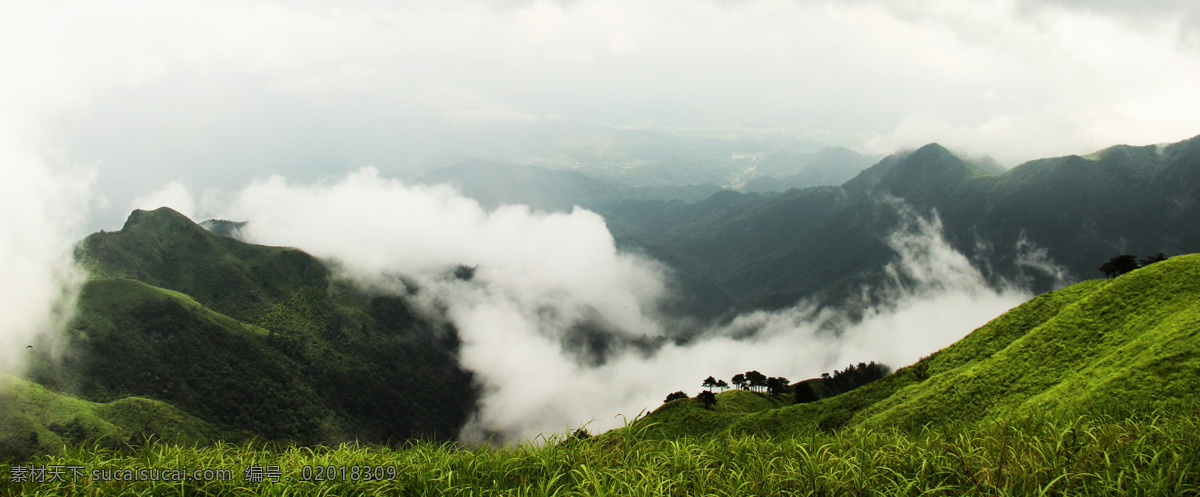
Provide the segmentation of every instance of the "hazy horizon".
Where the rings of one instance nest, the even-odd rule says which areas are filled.
[[[1007,167],[1032,158],[1087,153],[1116,144],[1142,145],[1178,141],[1200,133],[1192,118],[1200,109],[1193,82],[1200,80],[1200,6],[1183,1],[1128,6],[1122,3],[1020,0],[1005,2],[762,1],[738,2],[455,1],[432,4],[366,2],[204,2],[91,4],[53,1],[4,6],[2,60],[10,77],[0,83],[5,141],[46,170],[94,175],[87,227],[116,229],[133,202],[176,181],[200,194],[211,189],[231,191],[276,173],[301,182],[334,177],[367,165],[393,175],[443,156],[518,161],[545,153],[562,127],[608,127],[717,138],[766,136],[839,146],[878,156],[936,141],[958,152],[993,157]]]

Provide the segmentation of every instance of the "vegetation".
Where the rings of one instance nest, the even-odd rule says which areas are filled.
[[[770,195],[721,191],[700,202],[627,201],[599,206],[615,236],[665,262],[698,286],[702,281],[716,286],[704,295],[728,292],[738,309],[789,307],[803,297],[823,298],[832,305],[888,278],[884,267],[893,257],[885,239],[899,226],[896,208],[878,200],[885,196],[900,198],[923,216],[939,215],[947,241],[979,266],[989,278],[1028,283],[1040,294],[1061,285],[1060,275],[1074,280],[1094,276],[1098,262],[1112,257],[1111,247],[1121,247],[1131,253],[1200,253],[1200,231],[1192,228],[1200,213],[1200,203],[1189,201],[1200,181],[1200,136],[1164,147],[1116,147],[1087,157],[1071,156],[1031,161],[998,175],[935,144],[886,158],[840,186],[816,187]],[[1065,273],[1036,271],[1042,255],[1056,263]],[[713,306],[724,302],[712,297]]]
[[[469,448],[412,439],[414,426],[458,426],[469,409],[432,412],[414,399],[434,399],[470,381],[429,385],[431,379],[455,378],[453,330],[440,330],[412,315],[403,299],[359,294],[339,283],[292,249],[245,246],[194,230],[167,212],[136,213],[121,233],[91,237],[79,254],[95,275],[80,296],[80,312],[71,330],[71,354],[53,363],[34,348],[34,378],[48,387],[15,379],[0,401],[0,456],[11,462],[0,477],[0,494],[179,494],[625,495],[1200,495],[1200,290],[1200,254],[1154,261],[1113,278],[1088,281],[1039,296],[976,330],[961,341],[874,382],[866,379],[887,373],[880,364],[861,364],[795,385],[790,396],[779,392],[788,381],[751,371],[730,378],[735,389],[717,394],[722,381],[707,377],[697,398],[676,398],[625,427],[592,437],[585,429],[521,446]],[[77,467],[101,471],[183,468],[228,471],[229,479],[218,481],[30,481],[35,469]],[[383,443],[301,446],[262,439],[279,438],[303,444],[360,435]],[[1135,151],[1119,150],[1079,160],[1102,163]],[[313,467],[348,469],[318,482]],[[171,263],[167,246],[182,250],[187,265]],[[954,171],[952,160],[926,149],[933,161]],[[971,169],[958,169],[969,182],[988,177]],[[262,436],[250,442],[244,428]],[[59,392],[78,391],[82,400]]]
[[[1168,256],[1162,252],[1158,252],[1153,256],[1147,258],[1139,259],[1135,256],[1130,254],[1124,254],[1116,256],[1110,259],[1104,264],[1099,267],[1098,270],[1105,273],[1105,276],[1110,278],[1122,275],[1140,267],[1144,267],[1168,259]]]
[[[812,402],[761,409],[710,412],[692,403],[666,404],[643,419],[648,434],[665,439],[719,435],[724,433],[783,436],[798,435],[814,429],[828,431],[856,428],[921,430],[953,423],[983,423],[1006,417],[1028,416],[1048,412],[1071,415],[1107,414],[1118,418],[1183,403],[1185,399],[1200,397],[1200,342],[1196,335],[1200,319],[1200,254],[1174,257],[1114,279],[1091,280],[1036,297],[978,329],[960,341],[896,373],[852,391]],[[762,394],[735,391],[719,395],[717,407],[727,404],[726,397],[732,393]]]
[[[685,392],[681,391],[677,391],[668,395],[664,401],[665,402],[669,402],[680,399],[685,399],[689,398]]]
[[[95,481],[83,478],[46,483],[4,481],[11,492],[29,495],[101,494],[142,495],[179,494],[228,495],[519,495],[542,496],[628,495],[667,496],[716,495],[1020,496],[1031,495],[1179,496],[1200,494],[1200,415],[1195,407],[1159,410],[1128,418],[1106,416],[1052,417],[1034,416],[985,424],[959,423],[911,432],[893,429],[849,429],[831,433],[814,430],[783,438],[742,434],[661,440],[631,426],[599,437],[575,438],[570,444],[553,437],[538,445],[466,449],[418,441],[398,449],[345,444],[330,448],[306,448],[256,444],[222,445],[198,448],[169,444],[149,444],[126,450],[97,447],[71,448],[52,456],[43,456],[22,468],[79,466],[101,472],[154,468],[223,469],[231,479],[222,481]],[[337,478],[317,480],[315,468],[336,468]]]
[[[229,436],[213,426],[166,403],[139,397],[128,397],[108,403],[94,403],[63,394],[26,380],[6,375],[0,377],[0,460],[23,461],[37,454],[56,453],[66,445],[96,444],[102,447],[117,447],[135,443],[151,436],[185,445],[208,443]]]
[[[92,234],[80,244],[76,256],[92,273],[80,296],[77,313],[66,338],[68,353],[52,361],[49,347],[36,347],[30,375],[34,382],[96,402],[111,402],[131,396],[160,400],[212,424],[232,437],[251,436],[309,444],[358,440],[377,443],[400,443],[416,436],[450,441],[474,409],[476,394],[471,375],[457,364],[457,338],[454,329],[425,321],[410,309],[404,296],[366,294],[339,280],[318,260],[296,249],[252,245],[209,232],[168,208],[133,212],[121,232]]]

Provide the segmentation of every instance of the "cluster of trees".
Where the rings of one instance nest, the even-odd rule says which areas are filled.
[[[789,389],[789,381],[783,377],[768,377],[757,371],[749,371],[742,374],[734,375],[731,380],[734,386],[742,390],[761,391],[765,391],[773,395],[778,395],[787,393]]]
[[[731,379],[733,386],[742,390],[766,392],[773,395],[783,395],[790,391],[788,380],[783,377],[768,377],[757,371],[749,371],[745,373],[734,375]],[[713,392],[713,388],[719,388],[722,392],[731,386],[728,382],[709,376],[702,383],[703,390],[695,397],[708,408],[712,406],[717,402],[716,396]],[[668,395],[663,403],[675,400],[690,398],[684,391],[678,391]]]
[[[873,361],[869,363],[850,364],[844,370],[835,370],[831,373],[823,373],[821,377],[803,381],[792,386],[785,377],[768,377],[757,371],[750,371],[732,376],[729,383],[710,376],[703,381],[702,385],[705,389],[694,398],[709,408],[718,402],[712,389],[718,388],[723,391],[731,386],[742,390],[764,392],[774,395],[792,394],[796,403],[810,402],[844,393],[884,377],[892,372],[891,367]],[[663,403],[690,398],[684,391],[677,391],[667,396]]]
[[[707,377],[702,384],[702,385],[706,390],[710,391],[714,388],[720,388],[722,392],[729,387],[729,384],[723,380],[718,380],[711,376]]]
[[[710,390],[704,390],[697,395],[696,400],[705,405],[705,407],[710,408],[717,403],[716,395]],[[690,398],[684,391],[678,391],[668,395],[664,402],[670,402],[674,400]]]
[[[868,363],[861,362],[856,365],[850,365],[844,370],[836,370],[832,373],[823,373],[819,379],[809,380],[797,384],[793,389],[795,403],[805,403],[810,402],[844,393],[884,377],[891,373],[891,368],[883,364],[872,361]]]
[[[1149,257],[1140,259],[1131,254],[1124,254],[1116,256],[1110,259],[1097,269],[1104,273],[1106,277],[1113,278],[1127,273],[1136,269],[1150,265],[1168,259],[1168,257],[1164,252],[1159,252],[1154,255]]]

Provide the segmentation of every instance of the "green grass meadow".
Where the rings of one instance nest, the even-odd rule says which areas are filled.
[[[693,399],[673,400],[621,428],[594,436],[557,435],[505,447],[476,447],[415,441],[394,445],[355,443],[326,446],[240,439],[190,413],[189,407],[135,396],[92,403],[25,380],[10,378],[0,397],[0,446],[16,456],[0,468],[0,495],[452,495],[581,496],[585,495],[1042,496],[1200,496],[1200,254],[1170,258],[1114,279],[1087,281],[1036,297],[978,329],[964,339],[886,377],[855,390],[809,403],[794,404],[789,397],[737,390],[720,393],[711,408]],[[211,324],[208,336],[253,342],[260,334],[179,294],[160,292],[145,284],[113,280],[94,289],[127,289],[86,301],[108,310],[121,307],[117,293],[170,303],[177,314]],[[186,473],[222,471],[223,480],[115,480],[119,475],[186,468]],[[86,328],[91,334],[123,329],[114,324]],[[282,408],[299,422],[311,423],[311,417]],[[211,397],[195,395],[185,398],[211,402]]]
[[[28,467],[83,467],[83,472],[151,468],[225,469],[233,478],[225,481],[148,482],[94,481],[86,477],[58,482],[4,482],[13,495],[515,495],[546,496],[622,495],[829,495],[948,495],[1011,496],[1040,495],[1200,495],[1200,412],[1194,409],[1154,412],[1124,420],[1107,416],[1050,418],[1031,417],[982,425],[954,425],[908,432],[895,429],[848,429],[830,433],[819,431],[783,438],[727,434],[666,440],[649,437],[643,424],[584,440],[556,438],[514,447],[470,449],[419,442],[399,449],[348,445],[331,448],[282,447],[248,444],[199,447],[154,443],[123,449],[96,447],[69,448],[56,455],[38,457]],[[246,469],[278,467],[279,483],[247,481]],[[336,472],[336,478],[317,480],[318,470],[304,468],[359,468],[358,472]]]

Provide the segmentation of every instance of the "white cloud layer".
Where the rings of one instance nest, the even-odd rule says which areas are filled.
[[[400,275],[416,282],[427,309],[443,309],[462,337],[462,364],[478,374],[486,390],[478,416],[461,434],[467,440],[533,439],[538,433],[566,431],[594,419],[591,429],[605,430],[622,424],[618,414],[631,418],[658,405],[667,393],[681,389],[696,392],[702,379],[710,375],[726,378],[751,369],[799,380],[855,362],[877,360],[899,367],[949,344],[1029,297],[1021,290],[989,288],[980,274],[942,238],[940,221],[923,219],[907,209],[908,223],[888,240],[898,259],[887,268],[893,279],[883,304],[867,310],[860,321],[852,321],[840,310],[815,311],[803,304],[785,312],[749,314],[685,346],[666,344],[650,355],[640,348],[616,348],[600,363],[584,361],[562,341],[576,325],[599,322],[606,333],[627,338],[664,336],[669,325],[655,312],[665,286],[656,264],[617,251],[601,217],[579,208],[568,214],[546,214],[511,205],[489,212],[445,187],[410,187],[366,169],[335,180],[314,184],[292,184],[278,177],[260,181],[238,192],[220,217],[251,220],[241,234],[254,243],[295,246],[335,262],[350,277],[377,289],[398,288]],[[447,275],[457,263],[478,267],[469,283]],[[756,329],[752,339],[729,338]]]

